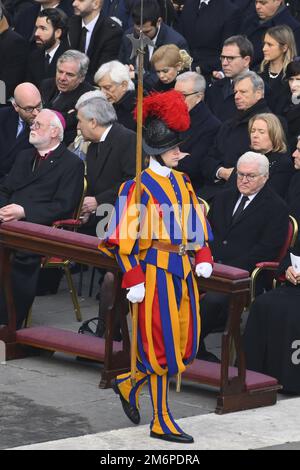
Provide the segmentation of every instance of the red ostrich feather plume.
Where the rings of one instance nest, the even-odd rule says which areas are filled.
[[[171,90],[166,92],[154,92],[143,99],[143,122],[144,124],[147,117],[155,117],[162,120],[172,130],[179,132],[186,131],[190,125],[190,118],[187,106],[181,93],[175,90]],[[135,117],[136,115],[136,108],[135,110]]]

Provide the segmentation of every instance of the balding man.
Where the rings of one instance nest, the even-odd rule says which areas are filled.
[[[63,142],[63,138],[65,122],[61,114],[44,108],[35,118],[31,126],[29,140],[33,148],[22,151],[17,157],[11,170],[0,187],[0,220],[4,222],[20,220],[46,225],[50,225],[56,220],[71,217],[74,210],[78,205],[83,189],[84,164],[78,157],[68,150]],[[12,280],[17,317],[17,327],[20,328],[34,299],[40,266],[40,257],[29,253],[23,253],[17,252],[13,265]],[[7,317],[4,296],[0,292],[0,324],[7,324]]]
[[[22,83],[15,88],[14,93],[14,97],[12,101],[13,106],[8,106],[0,109],[0,182],[10,170],[14,163],[16,155],[22,150],[31,147],[29,140],[29,127],[39,112],[42,108],[42,99],[39,91],[32,83]]]

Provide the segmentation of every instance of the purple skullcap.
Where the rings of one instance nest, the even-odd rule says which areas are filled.
[[[64,130],[66,129],[66,121],[64,117],[61,112],[54,110],[52,110],[56,115],[60,121]]]

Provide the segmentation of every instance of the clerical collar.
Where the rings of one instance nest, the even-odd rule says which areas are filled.
[[[149,168],[155,173],[161,176],[168,177],[169,177],[171,172],[171,168],[166,167],[168,166],[163,166],[159,164],[159,163],[155,158],[151,156],[150,159]]]
[[[46,155],[50,152],[53,152],[60,144],[60,143],[55,146],[51,148],[44,150],[38,150],[37,148],[39,155],[43,156],[42,157]]]

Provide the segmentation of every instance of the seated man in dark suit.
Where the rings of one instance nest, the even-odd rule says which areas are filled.
[[[91,85],[84,80],[88,69],[89,60],[87,56],[81,52],[74,50],[68,50],[58,59],[55,78],[46,79],[41,83],[40,90],[45,106],[51,109],[54,109],[62,113],[66,122],[66,130],[64,140],[67,146],[73,141],[76,135],[77,119],[75,109],[75,105],[82,94],[93,89]]]
[[[206,87],[206,82],[203,76],[193,72],[186,72],[177,76],[175,90],[181,92],[185,99],[190,114],[191,124],[189,130],[183,134],[183,141],[180,146],[181,152],[190,154],[179,161],[178,170],[184,172],[190,177],[195,191],[202,186],[203,180],[201,169],[202,165],[202,161],[206,156],[214,141],[215,136],[219,129],[221,124],[219,120],[213,115],[203,101]]]
[[[215,262],[240,268],[251,272],[258,262],[275,259],[284,243],[288,229],[288,208],[282,199],[270,189],[267,183],[269,172],[269,161],[264,155],[252,152],[247,152],[239,158],[237,165],[237,188],[228,189],[215,197],[208,216],[214,235],[214,240],[210,245]],[[197,356],[201,358],[209,358],[203,340],[209,333],[217,329],[223,329],[226,323],[228,310],[228,295],[215,292],[208,292],[200,302],[201,320],[201,329],[200,348]]]
[[[79,0],[74,0],[73,4],[75,16],[72,16],[69,21],[69,39],[71,48],[79,50],[83,52],[89,57],[90,61],[87,76],[87,80],[93,84],[94,75],[98,69],[102,64],[118,58],[119,51],[123,32],[121,26],[110,17],[104,18],[101,14],[102,0],[86,0],[83,2]]]
[[[203,161],[202,168],[202,172],[205,179],[205,183],[202,187],[199,195],[210,202],[215,195],[224,189],[225,184],[229,179],[240,155],[247,151],[250,146],[250,141],[248,129],[249,120],[255,115],[261,113],[271,113],[264,99],[264,82],[255,72],[249,71],[236,77],[234,81],[234,89],[235,93],[234,98],[237,111],[234,117],[225,121],[221,126],[215,139],[214,144],[206,158]]]
[[[143,11],[143,20],[142,31],[152,41],[153,46],[145,46],[144,65],[144,71],[145,69],[144,80],[148,89],[152,89],[157,81],[157,77],[156,73],[151,67],[151,59],[153,52],[161,46],[167,44],[175,44],[181,49],[188,50],[188,44],[184,37],[162,21],[160,8],[156,0],[144,0]],[[141,17],[141,1],[139,0],[134,4],[132,11],[132,15],[134,26],[126,31],[123,37],[119,55],[119,59],[122,63],[130,65],[132,70],[136,70],[136,57],[132,57],[132,43],[127,36],[129,34],[134,34],[135,37],[139,37]]]
[[[33,33],[34,35],[35,22],[39,13],[44,9],[53,8],[58,8],[62,10],[67,16],[71,16],[73,13],[72,3],[71,0],[34,0],[34,2],[21,9],[15,16],[14,20],[15,30],[25,38],[28,40],[32,39]]]
[[[66,40],[67,26],[67,17],[64,12],[59,9],[53,8],[42,9],[36,20],[34,38],[36,46],[29,56],[27,71],[27,80],[39,87],[42,80],[47,78],[54,77],[56,73],[56,66],[58,58],[69,48],[68,41]]]
[[[188,43],[191,54],[194,60],[192,64],[193,68],[200,67],[200,71],[208,81],[211,77],[212,70],[220,70],[220,52],[225,39],[239,33],[240,12],[236,6],[229,0],[196,0],[185,0],[183,9],[179,19],[179,30],[186,39]]]
[[[16,156],[20,151],[31,147],[29,140],[29,128],[42,108],[42,99],[39,91],[32,83],[22,83],[16,87],[11,106],[0,108],[0,182],[12,167],[15,161]]]
[[[223,122],[233,117],[236,112],[236,108],[234,98],[234,87],[233,80],[239,75],[249,70],[250,63],[253,56],[253,47],[250,41],[244,36],[236,35],[225,40],[220,57],[221,60],[222,70],[224,78],[217,78],[207,89],[205,100],[207,105],[215,116]],[[215,73],[220,74],[217,70]]]
[[[5,83],[6,98],[3,102],[7,101],[13,94],[15,87],[24,81],[26,70],[29,51],[29,43],[9,26],[8,22],[4,13],[3,5],[0,0],[0,55],[1,59],[0,64],[0,80]]]
[[[91,142],[88,149],[86,161],[87,171],[87,192],[83,203],[82,210],[85,222],[89,219],[89,225],[95,234],[96,223],[100,220],[94,216],[98,206],[105,205],[107,210],[107,204],[113,206],[117,198],[119,187],[125,181],[135,176],[136,133],[117,122],[117,115],[112,103],[108,102],[104,94],[100,90],[85,94],[81,97],[76,105],[78,121],[78,128],[85,139]],[[99,216],[104,215],[99,213]]]
[[[0,184],[0,219],[4,222],[20,220],[46,225],[50,225],[56,220],[71,217],[74,210],[78,205],[83,189],[84,164],[78,157],[68,150],[62,142],[64,130],[64,120],[61,114],[45,109],[38,114],[32,125],[29,139],[34,148],[22,151],[17,157],[14,165],[2,184]],[[17,318],[17,328],[21,327],[31,305],[34,299],[40,266],[40,256],[26,252],[17,252],[13,263],[12,282]],[[0,292],[0,324],[7,324],[6,304],[3,292]]]

